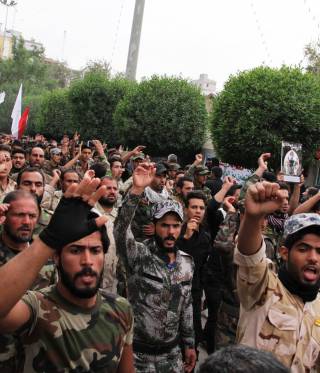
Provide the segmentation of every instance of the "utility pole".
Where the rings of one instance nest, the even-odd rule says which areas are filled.
[[[135,5],[131,34],[127,61],[126,72],[126,77],[131,80],[136,80],[136,74],[138,59],[139,49],[141,34],[142,25],[145,0],[136,0]]]
[[[8,13],[9,7],[13,7],[18,4],[17,3],[17,2],[13,0],[0,0],[0,3],[5,6],[6,6],[6,10],[5,21],[3,37],[3,42],[1,54],[1,59],[5,58],[4,57],[3,55],[5,50],[5,46],[7,29],[7,23]]]

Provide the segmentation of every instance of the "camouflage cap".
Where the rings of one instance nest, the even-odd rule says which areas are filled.
[[[167,201],[160,202],[154,205],[152,210],[152,214],[153,218],[157,219],[161,219],[165,214],[170,213],[168,212],[177,214],[181,221],[183,221],[183,210],[181,205],[179,202],[171,200],[165,200]]]
[[[209,175],[210,173],[209,169],[205,166],[201,165],[195,167],[194,172],[195,174],[203,176],[204,175]]]
[[[144,153],[140,153],[136,155],[131,157],[131,161],[132,159],[133,161],[139,159],[143,159],[141,160],[145,159],[145,155]]]
[[[156,164],[156,175],[160,176],[161,175],[165,173],[167,173],[168,170],[164,163],[160,162]]]
[[[168,165],[168,169],[171,170],[176,171],[182,168],[181,167],[178,163],[169,163]]]
[[[311,226],[318,226],[320,232],[320,215],[319,215],[315,213],[301,213],[299,214],[293,215],[288,219],[286,221],[284,225],[283,241],[284,240],[286,240],[288,236],[289,236],[301,230]]]

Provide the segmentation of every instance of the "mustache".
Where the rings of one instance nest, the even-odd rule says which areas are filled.
[[[98,273],[94,271],[93,271],[91,267],[87,267],[83,268],[80,272],[78,272],[74,275],[74,279],[75,281],[78,277],[85,276],[93,276],[98,277]]]
[[[24,225],[20,226],[17,230],[20,231],[23,230],[21,231],[28,230],[30,231],[31,230],[29,225]]]
[[[176,241],[175,237],[172,235],[170,235],[166,237],[162,240],[165,241],[169,240],[172,241]]]

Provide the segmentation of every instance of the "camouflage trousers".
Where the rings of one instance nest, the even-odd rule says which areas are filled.
[[[184,371],[181,351],[180,347],[176,347],[169,353],[158,355],[153,355],[142,353],[136,352],[134,353],[136,373],[183,373]]]
[[[231,345],[235,344],[236,335],[238,320],[238,316],[239,308],[236,306],[231,306],[226,304],[222,302],[219,310],[217,323],[216,340],[216,348],[219,349]]]

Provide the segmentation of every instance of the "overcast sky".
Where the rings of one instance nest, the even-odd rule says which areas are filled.
[[[137,74],[138,79],[156,74],[178,75],[191,79],[197,79],[200,73],[206,73],[217,82],[218,88],[222,88],[229,75],[264,64],[274,67],[279,67],[283,64],[292,65],[305,64],[303,51],[306,44],[316,40],[320,35],[320,0],[145,0],[145,6]],[[10,9],[7,28],[21,31],[26,39],[33,38],[44,45],[48,57],[66,61],[71,68],[83,68],[89,60],[104,59],[111,63],[114,72],[125,72],[135,0],[17,0],[16,10]],[[5,15],[5,7],[0,6],[0,23],[4,23]]]

